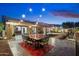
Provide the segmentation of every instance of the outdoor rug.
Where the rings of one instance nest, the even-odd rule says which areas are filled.
[[[50,45],[46,44],[48,45],[44,45],[44,47],[39,49],[35,49],[31,46],[33,45],[29,45],[23,42],[19,43],[19,44],[24,50],[29,52],[32,56],[43,56],[51,50],[54,46]]]

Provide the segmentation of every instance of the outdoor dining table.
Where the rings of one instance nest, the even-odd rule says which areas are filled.
[[[48,36],[41,34],[30,34],[29,37],[34,39],[35,40],[39,40]]]
[[[33,41],[34,39],[33,46],[34,48],[38,48],[38,49],[43,47],[43,44],[42,46],[40,40],[42,40],[48,36],[41,34],[30,34],[29,36]]]

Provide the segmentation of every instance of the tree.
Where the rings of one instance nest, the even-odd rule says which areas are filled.
[[[63,22],[62,25],[63,28],[74,28],[74,22]]]
[[[75,22],[75,27],[79,27],[79,22]]]

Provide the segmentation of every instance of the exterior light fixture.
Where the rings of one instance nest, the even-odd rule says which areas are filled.
[[[29,26],[30,29],[32,26]]]
[[[23,20],[19,20],[22,22],[23,22]]]

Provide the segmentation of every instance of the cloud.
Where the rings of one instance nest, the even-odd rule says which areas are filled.
[[[79,14],[68,11],[56,11],[51,13],[55,16],[59,16],[72,18],[79,18]]]

